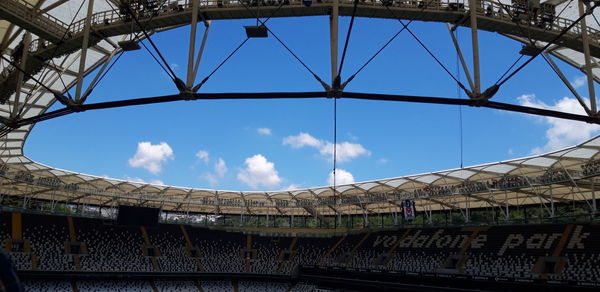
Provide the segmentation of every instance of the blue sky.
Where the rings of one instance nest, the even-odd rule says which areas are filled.
[[[329,99],[289,100],[187,101],[78,113],[37,124],[25,145],[25,154],[36,161],[60,168],[95,175],[180,186],[236,190],[266,190],[313,187],[328,184],[333,167],[331,151],[333,140],[333,101]],[[572,145],[597,134],[599,127],[582,123],[543,118],[479,108],[340,99],[337,113],[338,183],[385,178],[460,167],[459,111],[462,111],[463,162],[465,166],[526,156]],[[323,89],[272,36],[266,39],[252,39],[207,82],[200,92],[314,91]],[[457,86],[408,33],[404,32],[346,87],[346,91],[460,97]],[[144,49],[125,54],[95,90],[88,103],[177,93],[175,87]],[[537,59],[504,85],[495,97],[496,101],[578,112],[580,109],[571,94],[542,59]],[[330,79],[328,17],[270,19],[268,25],[307,65],[326,81]],[[356,18],[342,76],[348,77],[401,27],[398,21]],[[244,25],[255,25],[255,20],[213,21],[197,80],[201,80],[245,38]],[[497,34],[480,32],[482,87],[486,88],[497,80],[519,55],[520,44]],[[453,73],[457,73],[457,57],[445,24],[414,22],[410,27]],[[189,30],[188,26],[154,35],[153,39],[180,78],[185,79]],[[558,61],[561,67],[583,96],[587,96],[580,72]],[[470,30],[459,29],[458,34],[466,59],[470,60]],[[343,17],[340,26],[340,52],[350,19]]]

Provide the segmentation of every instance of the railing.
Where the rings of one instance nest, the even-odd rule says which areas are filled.
[[[493,1],[480,1],[481,5],[477,11],[487,17],[494,18],[518,25],[534,26],[545,31],[561,32],[565,28],[572,24],[573,20],[559,17],[546,13],[542,13],[534,18],[525,10],[517,6],[506,5]],[[453,11],[464,12],[469,11],[468,0],[429,0],[414,1],[371,0],[361,2],[362,6],[385,6],[421,10]],[[302,1],[298,0],[244,0],[243,2],[235,0],[229,1],[209,1],[205,0],[200,2],[201,9],[214,8],[236,8],[252,6],[279,6],[281,1],[285,1],[284,5],[294,5],[303,6]],[[156,16],[165,16],[191,10],[192,6],[191,1],[187,0],[170,1],[167,5],[150,9],[142,9],[134,11],[140,22],[145,22]],[[91,20],[92,26],[103,26],[112,25],[119,22],[130,22],[132,17],[111,9],[93,14]],[[64,31],[56,31],[62,35],[68,29],[70,36],[82,33],[85,27],[86,18],[74,22],[71,26],[47,13],[43,13],[43,17],[28,15],[37,21],[48,22],[62,27]],[[588,26],[588,33],[592,42],[599,44],[600,31]],[[25,5],[32,10],[36,9],[25,0],[6,0],[1,2],[5,3],[16,2],[20,5]],[[579,22],[567,33],[577,37],[582,32]],[[352,5],[353,0],[340,0],[340,5]],[[315,5],[331,3],[333,0],[317,0]],[[43,46],[35,44],[30,51],[35,51]]]
[[[68,25],[64,22],[57,18],[47,13],[40,14],[38,13],[31,13],[39,11],[35,6],[28,2],[23,0],[4,0],[0,2],[0,6],[2,6],[6,9],[19,14],[20,16],[28,19],[32,22],[42,25],[45,30],[52,30],[57,36],[61,36],[63,34],[67,31]]]

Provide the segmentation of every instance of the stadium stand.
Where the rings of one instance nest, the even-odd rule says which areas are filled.
[[[79,240],[87,244],[88,253],[81,256],[81,269],[85,271],[117,271],[140,272],[149,272],[153,270],[152,265],[148,257],[143,256],[142,251],[142,247],[144,243],[139,228],[119,226],[112,224],[106,224],[98,220],[83,218],[76,218],[75,223]]]
[[[241,273],[245,272],[245,261],[243,261],[240,252],[246,246],[244,241],[246,237],[238,233],[231,233],[223,231],[212,231],[202,228],[189,228],[188,231],[192,244],[199,249],[200,257],[202,264],[202,269],[204,272],[223,273]]]
[[[239,292],[260,292],[264,291],[281,292],[286,292],[289,285],[285,283],[263,282],[243,281],[238,282],[238,288]]]
[[[0,243],[3,243],[0,247],[4,250],[4,241],[10,238],[10,229],[9,222],[11,222],[10,217],[10,213],[6,212],[1,212],[0,210]]]
[[[471,277],[518,279],[533,281],[558,281],[564,283],[581,282],[600,286],[600,225],[594,223],[430,228],[412,228],[325,236],[321,237],[269,236],[170,224],[161,224],[156,228],[124,227],[105,220],[86,218],[73,218],[77,241],[88,246],[77,255],[81,257],[81,272],[126,273],[134,275],[138,273],[204,274],[291,275],[302,271],[298,267],[309,266],[328,269],[377,272],[393,272],[401,275],[450,274]],[[67,217],[29,214],[22,214],[22,240],[15,240],[11,231],[12,218],[9,213],[0,213],[3,219],[0,225],[5,244],[10,243],[8,250],[20,271],[72,273],[79,272],[72,260],[75,255],[66,251],[68,244],[75,235],[70,235]],[[203,279],[177,279],[152,282],[145,279],[132,281],[87,281],[75,279],[79,291],[198,291],[200,286],[205,291],[312,291],[309,284],[292,285],[275,281],[260,283],[251,279],[236,281],[207,281]],[[71,291],[68,282],[51,282],[49,291]],[[34,279],[25,283],[32,291],[37,291],[42,282]],[[158,269],[151,262],[157,257]]]
[[[179,272],[193,272],[197,271],[197,267],[195,259],[186,254],[186,241],[182,232],[179,227],[175,225],[163,225],[160,229],[150,228],[147,230],[150,242],[155,247],[156,247],[159,254],[157,258],[160,269],[160,271]]]
[[[569,280],[595,282],[600,282],[600,254],[597,248],[593,248],[600,246],[600,225],[584,225],[582,226],[576,226],[573,231],[573,237],[566,245],[566,250],[563,255],[566,259],[566,263],[564,269],[561,274],[552,275],[551,279]]]
[[[281,273],[277,270],[280,261],[279,258],[280,253],[289,247],[291,240],[290,238],[271,237],[259,236],[253,236],[253,246],[256,250],[256,259],[252,263],[252,272],[262,274],[272,274]]]
[[[202,289],[206,292],[226,292],[233,291],[233,286],[231,282],[229,281],[202,281],[201,284]]]
[[[69,235],[67,229],[67,221],[65,217],[53,216],[47,216],[31,214],[27,216],[23,216],[23,237],[31,243],[31,253],[35,255],[38,263],[37,269],[51,271],[62,271],[74,269],[73,256],[69,254],[65,254],[65,245],[69,240]]]
[[[154,292],[152,288],[148,282],[140,281],[130,281],[122,280],[118,281],[114,280],[110,281],[105,280],[103,281],[79,281],[75,284],[80,292],[146,292]]]
[[[28,280],[23,282],[23,284],[25,291],[48,292],[73,292],[71,284],[67,281],[63,281],[41,280]]]
[[[468,259],[464,267],[466,274],[486,276],[496,276],[514,278],[533,278],[533,268],[538,258],[551,256],[554,250],[557,246],[565,228],[564,225],[531,225],[527,226],[519,226],[518,232],[515,232],[515,228],[507,226],[503,227],[493,227],[484,234],[480,235],[480,239],[485,241],[485,246],[481,246],[477,244],[471,246],[470,251],[466,253]]]
[[[310,292],[315,291],[316,287],[316,286],[306,283],[298,283],[292,287],[289,291],[290,292]]]
[[[195,283],[191,281],[154,281],[155,286],[159,292],[198,292],[198,289]]]

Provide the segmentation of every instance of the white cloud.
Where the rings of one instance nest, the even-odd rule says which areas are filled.
[[[218,158],[217,162],[214,165],[214,173],[208,173],[208,172],[201,175],[201,177],[209,182],[211,186],[215,186],[218,185],[220,179],[223,179],[228,170],[228,169],[225,162],[222,158]]]
[[[219,158],[217,162],[216,164],[215,162],[214,169],[216,174],[219,178],[223,178],[228,170],[228,169],[225,162],[222,158]]]
[[[270,188],[278,187],[282,180],[279,176],[274,164],[275,163],[269,162],[262,154],[257,154],[251,157],[250,157],[245,160],[246,168],[240,170],[237,176],[237,179],[254,189],[258,188],[260,186],[264,186]]]
[[[336,156],[338,162],[346,162],[363,155],[370,156],[370,151],[366,150],[362,145],[354,143],[347,142],[337,143]],[[333,157],[334,151],[334,143],[326,142],[319,150],[320,154],[327,157]]]
[[[257,130],[258,134],[268,136],[272,134],[272,130],[269,128],[258,128]]]
[[[549,125],[549,129],[546,132],[547,143],[543,146],[534,148],[531,152],[534,154],[538,154],[563,148],[574,145],[588,139],[600,129],[600,125],[589,124],[582,122],[563,119],[559,119],[550,117],[545,117],[541,119],[544,123]],[[564,97],[551,106],[536,99],[535,95],[522,95],[517,98],[520,105],[534,107],[565,112],[585,115],[586,113],[579,103],[575,98]]]
[[[167,143],[163,142],[159,144],[154,145],[149,142],[139,142],[136,154],[128,160],[130,167],[140,167],[144,168],[150,172],[154,174],[158,174],[162,169],[162,164],[168,160],[174,159],[173,151]]]
[[[512,148],[509,148],[507,152],[508,155],[510,156],[514,156],[514,152]]]
[[[583,75],[576,77],[571,82],[571,83],[574,88],[580,88],[587,84],[587,77]]]
[[[307,133],[301,133],[295,136],[289,136],[283,139],[283,145],[289,145],[293,148],[298,149],[307,146],[318,149],[320,154],[330,159],[333,157],[334,147],[333,143],[326,141],[319,140]],[[344,142],[340,143],[337,143],[336,156],[338,162],[346,162],[351,160],[360,156],[368,156],[372,154],[360,144],[348,142]]]
[[[210,158],[209,152],[204,150],[200,150],[196,153],[196,157],[205,163],[208,163]]]
[[[306,146],[314,147],[319,148],[322,146],[323,142],[315,138],[309,134],[307,133],[302,133],[301,131],[301,133],[295,136],[289,136],[283,139],[283,145],[289,145],[293,148],[297,149]]]
[[[336,169],[335,176],[335,184],[338,185],[351,184],[355,182],[353,175],[349,172],[342,169]],[[327,181],[328,185],[334,185],[334,179],[333,170],[329,175]]]

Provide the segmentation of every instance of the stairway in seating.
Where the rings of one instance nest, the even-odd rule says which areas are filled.
[[[252,266],[251,268],[252,263],[251,259],[246,259],[245,257],[245,272],[250,273],[252,268]],[[248,249],[248,250],[252,249],[252,237],[249,233],[247,236],[246,234],[246,249]],[[237,291],[237,282],[235,282],[234,290]]]
[[[345,234],[322,256],[317,260],[317,265],[323,264],[322,263],[323,261],[332,254],[333,254],[338,247],[338,246],[342,244],[342,242],[346,239],[347,235]]]
[[[411,229],[407,229],[393,245],[388,249],[388,253],[389,255],[384,264],[384,266],[388,266],[390,262],[391,262],[393,258],[393,254],[403,240],[407,237],[410,232]]]
[[[285,264],[283,261],[284,254],[282,250],[279,254],[278,260],[279,262],[278,267],[276,271],[279,273],[281,273],[285,266],[289,264],[290,264],[291,261],[287,261]],[[298,239],[298,237],[294,237],[291,242],[290,245],[286,251],[289,253],[291,253],[294,249],[297,243]]]
[[[146,228],[143,226],[141,226],[140,229],[144,239],[146,246],[150,246],[152,245],[149,239],[149,237]],[[158,262],[156,258],[156,255],[152,255],[154,256],[151,256],[151,261],[156,272],[160,272],[160,268]]]
[[[71,244],[72,243],[77,241],[77,238],[73,218],[69,216],[67,219],[69,234]],[[73,254],[73,261],[75,268],[76,271],[81,271],[81,266],[80,255],[78,254]]]
[[[77,287],[76,281],[70,281],[70,284],[73,292],[79,292],[78,285]]]
[[[187,248],[190,253],[190,258],[191,256],[191,251],[193,247],[193,245],[190,238],[188,233],[184,225],[180,225],[180,228],[185,239]],[[195,256],[197,257],[194,257],[198,271],[203,271],[202,266],[201,260],[199,256]]]

